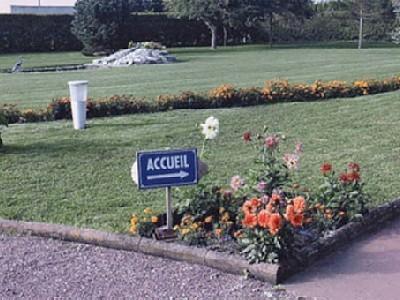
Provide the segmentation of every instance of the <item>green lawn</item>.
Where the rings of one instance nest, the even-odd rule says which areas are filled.
[[[394,75],[400,73],[400,48],[372,48],[363,50],[303,47],[294,49],[288,46],[272,49],[262,45],[221,48],[215,51],[204,48],[189,48],[173,49],[173,53],[177,55],[180,63],[168,65],[144,65],[125,68],[56,73],[0,74],[0,103],[15,103],[24,108],[43,108],[55,97],[68,95],[67,83],[69,80],[86,79],[90,81],[90,96],[94,97],[109,96],[115,94],[132,94],[151,98],[160,94],[171,93],[176,93],[187,90],[204,91],[223,83],[231,83],[241,87],[260,86],[268,79],[284,78],[297,82],[312,82],[318,79],[325,80],[344,80],[351,81],[357,79],[380,78]],[[57,62],[61,64],[84,62],[89,60],[77,53],[62,53],[60,54],[37,54],[23,55],[27,66],[38,65],[51,65]],[[17,55],[0,55],[0,66],[10,66],[15,60]]]
[[[319,164],[324,161],[332,161],[338,168],[353,160],[361,163],[364,178],[368,181],[367,190],[378,204],[399,195],[400,191],[400,148],[399,129],[400,93],[394,93],[323,102],[307,103],[290,103],[256,107],[214,110],[185,110],[151,114],[90,120],[88,129],[80,132],[72,130],[71,122],[65,121],[11,126],[3,134],[5,147],[0,154],[0,217],[14,219],[45,221],[117,231],[127,230],[130,213],[142,211],[148,205],[162,212],[164,206],[164,194],[162,190],[150,192],[139,192],[130,180],[130,169],[137,150],[176,147],[201,146],[202,141],[195,124],[201,122],[211,115],[219,117],[221,125],[221,133],[214,145],[208,161],[211,171],[210,175],[218,182],[227,183],[231,175],[244,174],[254,155],[241,140],[242,131],[261,129],[265,123],[274,130],[287,134],[289,149],[295,141],[303,141],[305,148],[300,175],[301,181],[315,189],[319,182]]]

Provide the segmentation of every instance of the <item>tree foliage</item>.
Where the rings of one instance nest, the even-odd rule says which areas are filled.
[[[72,22],[72,33],[83,43],[84,47],[83,51],[90,54],[96,51],[101,51],[115,49],[116,46],[114,37],[120,34],[122,28],[128,19],[132,4],[132,1],[126,0],[78,0],[75,5],[76,13],[73,21]]]

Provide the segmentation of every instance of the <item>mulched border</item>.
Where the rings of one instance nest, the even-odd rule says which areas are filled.
[[[352,222],[333,232],[331,236],[319,238],[317,243],[312,244],[305,250],[301,261],[291,261],[284,265],[264,263],[256,264],[250,264],[243,258],[236,255],[183,245],[175,243],[155,240],[123,234],[117,234],[91,229],[82,229],[63,225],[32,222],[15,221],[0,219],[0,232],[25,234],[74,242],[89,244],[121,250],[132,251],[207,266],[232,274],[249,274],[255,278],[275,284],[280,283],[292,275],[301,271],[321,257],[326,255],[348,244],[353,240],[368,232],[381,229],[386,222],[397,217],[400,212],[400,197],[388,203],[379,206],[373,209],[358,222]]]

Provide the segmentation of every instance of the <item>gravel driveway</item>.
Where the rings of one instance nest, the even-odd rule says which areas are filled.
[[[131,252],[120,251],[93,246],[59,241],[34,237],[0,235],[0,299],[118,299],[253,299],[306,299],[288,293],[283,289],[274,289],[268,284],[238,276],[223,273],[207,267],[168,260]]]

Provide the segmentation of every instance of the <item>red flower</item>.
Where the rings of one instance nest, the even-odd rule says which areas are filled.
[[[360,170],[360,166],[359,164],[354,162],[350,162],[348,165],[348,169],[355,172],[359,172]]]
[[[348,181],[352,182],[356,181],[357,183],[360,179],[360,174],[358,172],[354,171],[347,174]]]
[[[332,165],[329,163],[323,163],[320,168],[320,169],[324,176],[325,175],[326,175],[332,171]]]
[[[246,142],[250,142],[252,140],[251,133],[250,131],[246,131],[248,132],[244,132],[243,136],[243,140]]]
[[[347,173],[342,173],[341,175],[340,173],[339,180],[343,183],[348,183],[349,180],[348,175]]]

